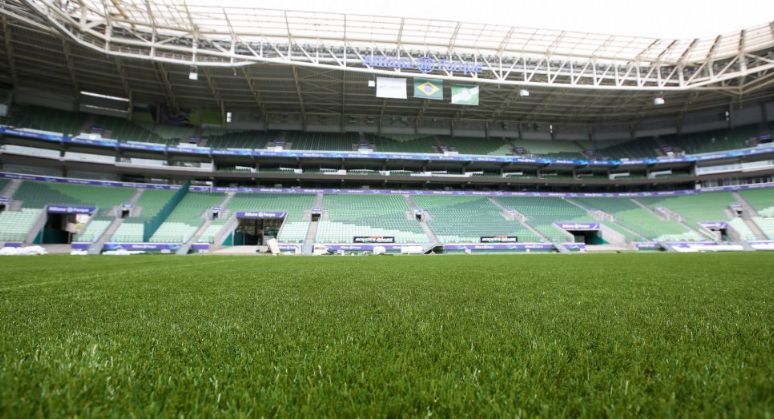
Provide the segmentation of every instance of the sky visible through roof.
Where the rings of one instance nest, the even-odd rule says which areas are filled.
[[[185,0],[190,4],[198,4],[344,13],[389,16],[412,17],[527,27],[647,37],[688,39],[695,38],[707,38],[720,34],[725,34],[774,20],[774,0],[743,0],[735,1],[703,0],[635,0],[534,0],[530,1],[512,0],[477,0],[473,1],[409,0],[376,1],[370,0],[266,0],[255,1],[234,0]]]

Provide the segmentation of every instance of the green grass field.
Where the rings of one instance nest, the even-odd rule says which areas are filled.
[[[170,416],[521,417],[530,416],[615,417],[650,416],[771,418],[774,411],[774,254],[742,253],[681,255],[677,254],[385,257],[184,257],[162,256],[108,257],[9,257],[0,259],[0,417],[71,416]]]

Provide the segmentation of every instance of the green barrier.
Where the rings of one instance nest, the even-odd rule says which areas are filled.
[[[154,217],[144,222],[143,241],[148,242],[158,229],[166,218],[167,218],[178,204],[187,194],[190,188],[190,183],[188,180],[171,198]]]

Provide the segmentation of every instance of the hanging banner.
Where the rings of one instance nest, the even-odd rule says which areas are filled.
[[[438,80],[414,78],[414,97],[420,99],[439,100],[443,100],[443,80]]]
[[[451,104],[478,106],[479,102],[479,86],[471,86],[451,85]]]
[[[376,96],[384,98],[407,99],[407,92],[406,88],[407,84],[407,79],[403,78],[381,77],[377,77]]]

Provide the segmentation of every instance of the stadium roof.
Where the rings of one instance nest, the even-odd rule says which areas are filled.
[[[165,102],[173,106],[216,106],[222,109],[251,109],[263,114],[300,114],[304,120],[313,115],[338,117],[394,115],[404,117],[511,121],[592,122],[602,120],[634,120],[649,116],[670,115],[774,97],[774,22],[706,39],[657,39],[425,19],[190,5],[183,2],[126,0],[120,1],[7,0],[0,8],[3,19],[3,55],[0,66],[7,66],[7,82],[15,85],[49,86],[74,92],[84,90],[129,97],[136,102]],[[481,85],[480,106],[461,108],[446,102],[380,99],[367,83],[377,75],[420,76]],[[653,107],[653,98],[664,97],[666,105]],[[188,80],[189,71],[202,75],[198,80]],[[529,88],[528,98],[519,92]]]

